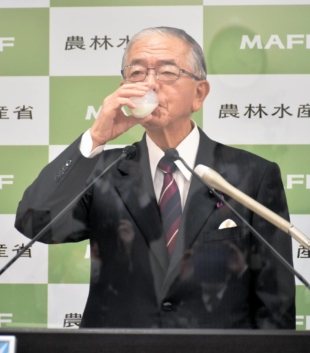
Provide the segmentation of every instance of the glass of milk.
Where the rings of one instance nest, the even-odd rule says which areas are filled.
[[[137,118],[143,118],[152,113],[154,109],[158,106],[158,99],[156,94],[154,90],[149,89],[143,97],[131,97],[132,102],[136,105],[136,108],[132,109],[128,108],[133,116]]]

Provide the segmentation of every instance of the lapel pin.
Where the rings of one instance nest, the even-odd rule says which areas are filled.
[[[221,208],[223,206],[223,202],[219,202],[221,201],[217,202],[216,206],[217,208]],[[219,196],[224,200],[224,196],[222,195]]]

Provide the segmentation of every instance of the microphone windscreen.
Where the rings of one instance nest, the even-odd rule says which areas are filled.
[[[165,156],[167,160],[175,162],[173,161],[175,161],[179,159],[179,155],[178,151],[174,148],[170,148],[165,151]]]
[[[127,146],[123,149],[123,153],[127,154],[126,159],[133,159],[136,155],[136,147],[133,145],[129,145]]]
[[[229,188],[230,184],[226,183],[228,182],[222,178],[222,176],[212,169],[206,166],[202,165],[197,165],[194,170],[199,176],[213,188],[219,191],[226,192],[227,192],[227,187]]]

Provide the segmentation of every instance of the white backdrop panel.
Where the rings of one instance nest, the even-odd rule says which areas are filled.
[[[41,243],[34,243],[30,249],[31,253],[31,257],[28,256],[19,258],[9,269],[0,276],[0,283],[12,283],[43,284],[48,282],[48,246]],[[15,256],[17,251],[12,250],[19,248],[22,244],[26,245],[30,240],[18,232],[14,227],[15,215],[8,215],[0,214],[0,227],[1,231],[0,238],[0,244],[5,246],[6,248],[2,247],[2,254],[7,255],[7,257],[3,256],[0,257],[0,269],[4,266]]]
[[[0,105],[7,110],[5,116],[9,119],[1,119],[0,140],[0,145],[47,145],[49,142],[49,77],[0,77],[0,94],[1,100]],[[33,119],[25,118],[18,119],[18,112],[22,109],[26,109],[25,114],[31,114]]]
[[[309,104],[309,95],[308,88],[310,84],[310,75],[210,75],[209,79],[211,87],[210,93],[204,104],[204,112],[203,125],[206,132],[212,139],[228,144],[309,144],[310,118],[298,118],[298,113],[300,106]],[[219,118],[221,105],[232,104],[237,105],[239,118],[230,116]],[[276,114],[277,109],[283,105],[289,114],[283,111],[283,118],[280,118],[281,110]],[[263,113],[261,119],[258,114],[254,115],[258,110],[259,104],[267,115]],[[251,104],[253,111],[250,118],[247,112]]]
[[[136,33],[144,28],[159,26],[166,26],[182,28],[195,38],[202,47],[203,35],[203,15],[202,6],[185,6],[179,7],[175,6],[159,7],[133,7],[63,8],[50,8],[50,31],[51,35],[50,42],[50,76],[97,76],[104,75],[109,76],[120,75],[121,61],[125,46],[117,47],[121,42],[120,38],[126,38],[127,34],[130,38]],[[82,36],[85,43],[85,50],[76,48],[71,50],[65,50],[67,37],[70,36]],[[95,48],[91,46],[95,37],[102,38],[106,36],[113,47],[102,45],[104,46]],[[188,21],[183,21],[185,17]],[[103,40],[98,41],[102,44]]]

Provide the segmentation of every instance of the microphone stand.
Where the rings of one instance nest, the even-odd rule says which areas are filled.
[[[84,189],[62,210],[43,228],[33,237],[31,241],[8,262],[0,271],[0,276],[15,262],[16,262],[18,258],[22,256],[22,254],[26,251],[37,241],[41,238],[48,228],[52,225],[64,215],[88,190],[92,186],[105,174],[115,165],[120,161],[124,159],[129,159],[134,158],[136,153],[136,149],[134,145],[130,145],[125,147],[120,157],[119,157],[113,162],[104,170]]]

